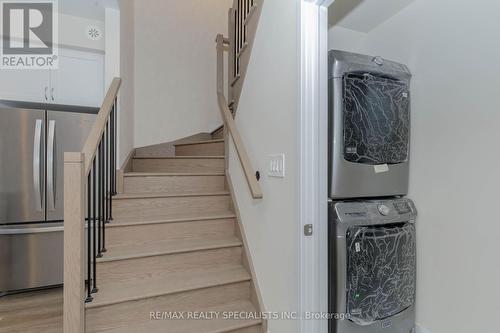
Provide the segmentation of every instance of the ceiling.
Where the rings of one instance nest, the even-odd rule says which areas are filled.
[[[409,5],[415,1],[413,0],[336,0],[329,8],[329,26],[338,25],[353,30],[366,33],[372,30],[407,7]]]
[[[118,0],[59,0],[58,4],[59,6],[59,12],[62,13],[75,16],[83,17],[96,20],[104,21],[104,8],[109,7],[114,8],[118,8]]]

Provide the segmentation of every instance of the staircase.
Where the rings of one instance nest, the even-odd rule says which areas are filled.
[[[97,293],[93,294],[93,302],[85,304],[85,332],[104,332],[221,333],[228,332],[251,333],[264,332],[266,323],[257,316],[261,308],[249,262],[247,250],[238,223],[232,198],[225,175],[224,142],[217,134],[214,139],[176,144],[174,157],[153,156],[132,158],[130,171],[122,174],[123,192],[113,198],[113,221],[106,226],[106,253],[97,262]],[[225,315],[232,314],[250,313],[250,317],[226,320]],[[212,319],[194,320],[191,312],[199,312],[194,314]]]

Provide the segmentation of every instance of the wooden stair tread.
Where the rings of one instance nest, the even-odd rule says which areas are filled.
[[[175,160],[192,159],[223,159],[226,157],[222,156],[201,156],[195,155],[193,156],[170,156],[166,157],[158,156],[153,156],[147,157],[141,156],[137,157],[133,157],[133,159],[171,159]]]
[[[180,272],[171,273],[163,275],[162,278],[148,278],[128,280],[106,284],[106,281],[98,281],[99,292],[95,294],[93,302],[86,304],[86,308],[94,308],[153,297],[171,294],[204,288],[246,281],[250,280],[251,276],[242,265],[226,264],[216,266],[209,269],[187,269]]]
[[[104,257],[98,259],[98,262],[107,262],[128,259],[182,253],[216,249],[241,246],[242,242],[235,236],[227,236],[214,239],[206,238],[198,239],[200,238],[191,239],[169,240],[144,243],[129,244],[119,245],[121,246],[108,247]]]
[[[113,197],[113,200],[139,199],[161,198],[182,197],[217,196],[228,196],[230,192],[224,191],[219,191],[215,192],[189,192],[181,193],[183,192],[177,193],[127,193],[119,194]]]
[[[186,143],[182,143],[174,144],[174,146],[185,146],[194,145],[205,144],[222,143],[224,142],[224,139],[214,139],[212,140],[205,140],[190,142]]]
[[[209,214],[199,215],[193,215],[191,216],[187,215],[183,217],[168,219],[156,219],[148,220],[126,219],[122,218],[113,220],[112,223],[107,224],[105,228],[110,228],[127,226],[138,225],[156,224],[167,223],[175,223],[208,220],[235,218],[236,216],[233,212],[229,211],[221,211],[221,212]]]
[[[87,333],[99,332],[112,333],[139,333],[137,332],[160,333],[227,333],[242,329],[262,325],[262,320],[251,317],[247,319],[227,319],[223,318],[223,313],[231,312],[255,314],[257,310],[253,304],[248,300],[241,300],[204,308],[193,309],[192,312],[205,313],[217,313],[221,317],[213,319],[199,320],[187,319],[188,313],[182,312],[186,319],[170,319],[146,320],[124,326],[107,329],[101,329],[93,331],[87,329]],[[144,309],[145,313],[149,313],[152,309]]]

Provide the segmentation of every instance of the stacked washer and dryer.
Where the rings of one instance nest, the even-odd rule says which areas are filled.
[[[406,66],[380,58],[334,50],[329,53],[329,285],[329,333],[414,333],[415,319],[416,276],[416,246],[415,223],[417,212],[414,203],[406,197],[408,191],[410,150],[410,84],[411,74]]]

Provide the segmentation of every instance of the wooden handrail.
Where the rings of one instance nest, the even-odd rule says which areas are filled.
[[[121,83],[121,78],[114,78],[108,90],[93,126],[83,148],[82,152],[84,155],[84,164],[85,176],[89,173],[91,168],[93,159],[96,154],[99,142],[103,134],[108,118],[116,99]]]
[[[229,133],[233,140],[235,148],[237,153],[245,175],[249,188],[254,199],[263,199],[263,194],[260,185],[255,178],[255,174],[242,139],[240,135],[235,122],[224,95],[224,82],[223,84],[224,70],[223,68],[224,62],[223,54],[224,50],[224,45],[227,41],[219,34],[216,39],[217,45],[217,90],[218,102],[226,132]],[[228,143],[226,140],[226,146]],[[226,156],[227,161],[228,156]]]

